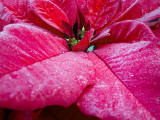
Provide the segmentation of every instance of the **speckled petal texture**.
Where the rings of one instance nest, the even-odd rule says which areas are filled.
[[[51,34],[45,30],[26,24],[11,24],[7,26],[6,26],[2,32],[0,34],[0,77],[6,74],[18,69],[34,63],[37,62],[41,61],[48,58],[61,54],[61,53],[69,51],[68,48],[68,46],[65,40],[61,38],[56,37]]]
[[[22,110],[42,108],[48,105],[57,105],[68,106],[75,102],[85,87],[94,83],[94,70],[92,62],[89,59],[87,54],[82,52],[76,52],[78,53],[70,52],[66,52],[68,51],[66,42],[63,39],[55,37],[49,33],[43,30],[36,27],[31,26],[27,24],[13,24],[5,27],[3,32],[0,33],[0,60],[0,70],[1,68],[0,77],[0,107]]]
[[[0,14],[0,18],[6,21],[6,22],[13,23],[29,23],[33,25],[34,24],[39,26],[52,32],[56,34],[56,35],[63,36],[61,32],[58,31],[54,28],[49,25],[38,16],[35,14],[33,9],[31,5],[30,0],[0,0],[0,7],[1,5]]]
[[[97,45],[98,49],[93,51],[98,58],[104,64],[103,69],[100,76],[102,76],[97,84],[85,91],[79,100],[77,104],[82,111],[90,115],[94,115],[103,119],[116,119],[125,120],[129,119],[134,120],[136,119],[141,120],[150,120],[159,119],[160,113],[160,77],[160,54],[159,39],[155,37],[151,31],[146,25],[139,22],[131,21],[125,21],[114,24],[109,27],[111,36],[105,41],[113,44],[101,44]],[[98,60],[94,63],[101,63]],[[125,31],[129,31],[126,34]]]
[[[80,52],[76,53],[71,52],[67,52],[58,56],[39,62],[36,63],[20,69],[9,74],[7,74],[1,77],[0,86],[1,86],[0,91],[0,100],[1,102],[0,107],[5,107],[14,109],[25,110],[29,109],[34,110],[38,108],[42,108],[48,105],[59,105],[67,107],[68,106],[75,102],[81,93],[87,85],[90,85],[94,83],[94,71],[92,62],[89,60],[87,54],[85,53]]]
[[[150,33],[149,29],[144,30],[144,32],[141,28],[137,37],[136,36],[136,35],[134,31],[138,32],[138,31],[137,27],[130,27],[129,28],[131,28],[133,37],[131,36],[128,38],[127,34],[123,34],[123,29],[125,32],[125,25],[129,26],[127,22],[124,24],[121,22],[122,23],[118,23],[113,27],[111,25],[111,30],[116,27],[118,32],[121,31],[120,34],[113,35],[115,37],[112,37],[112,34],[116,34],[116,31],[112,32],[111,31],[111,38],[109,41],[114,41],[118,42],[120,41],[122,42],[128,39],[130,43],[118,43],[110,44],[99,47],[99,49],[95,50],[94,53],[101,59],[105,62],[105,63],[119,79],[126,87],[143,105],[148,111],[158,119],[159,119],[160,113],[157,111],[160,111],[160,80],[160,72],[159,74],[160,68],[160,54],[159,43],[159,39],[154,37],[148,37],[154,33]],[[118,25],[123,25],[123,27],[118,27]],[[130,33],[130,29],[129,29],[128,29],[128,33]],[[121,41],[121,38],[123,38],[123,41]],[[147,34],[149,36],[146,36],[146,32]],[[131,20],[130,23],[132,23]],[[142,27],[145,28],[145,26]],[[138,37],[138,42],[137,40]]]
[[[160,0],[72,0],[0,0],[0,90],[0,108],[5,108],[12,109],[11,118],[20,119],[32,119],[32,117],[37,116],[42,112],[44,119],[47,110],[62,107],[71,107],[71,110],[78,106],[81,111],[87,115],[95,116],[101,119],[108,120],[160,120],[160,45],[159,32],[160,27],[159,12]],[[73,47],[72,51],[69,51],[68,45],[65,39],[66,38],[73,42],[74,38],[79,39],[83,32],[82,27],[85,26],[85,35],[80,42]],[[90,45],[95,45],[96,49],[87,53],[85,52]],[[55,117],[51,112],[53,119]],[[39,112],[35,112],[40,108]]]
[[[133,44],[127,43],[123,43],[107,45],[99,49],[94,51],[94,53],[100,57],[109,67],[113,72],[126,87],[136,98],[139,102],[143,104],[144,107],[156,117],[159,119],[160,103],[160,80],[160,72],[159,74],[160,68],[160,54],[159,45],[153,43],[149,41],[139,41],[141,42],[131,43]],[[119,97],[116,98],[119,99]]]
[[[103,65],[103,78],[103,82],[100,82],[98,83],[92,87],[86,90],[80,98],[77,104],[82,111],[86,114],[96,116],[104,120],[137,120],[135,119],[142,120],[155,120],[155,118],[151,115],[149,111],[146,110],[146,109],[135,97],[121,82],[108,67],[104,67],[106,65]],[[99,61],[98,61],[99,63],[101,62]]]

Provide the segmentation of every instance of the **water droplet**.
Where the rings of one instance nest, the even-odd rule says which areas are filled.
[[[160,101],[160,97],[157,97],[156,100],[158,104]]]
[[[79,76],[79,79],[83,79],[83,76]]]
[[[152,84],[157,85],[157,83],[155,82]]]
[[[18,8],[18,12],[21,12],[20,8],[19,10]]]
[[[82,84],[86,84],[86,81],[81,81]]]

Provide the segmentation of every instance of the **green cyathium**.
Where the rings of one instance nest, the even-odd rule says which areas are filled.
[[[84,37],[85,33],[85,27],[82,27],[82,30],[79,31],[79,40],[78,40],[75,38],[66,38],[68,44],[70,48],[72,48],[78,43],[79,43],[80,40]]]

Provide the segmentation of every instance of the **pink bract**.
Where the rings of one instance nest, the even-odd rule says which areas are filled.
[[[151,1],[145,0],[56,0],[0,0],[0,53],[0,108],[6,108],[14,110],[11,114],[17,119],[33,119],[41,113],[34,114],[33,111],[37,109],[42,109],[48,106],[58,105],[68,107],[75,103],[83,113],[90,116],[95,116],[101,119],[108,120],[160,120],[160,43],[160,14],[159,10],[160,0]],[[79,39],[82,27],[85,27],[85,36],[70,50],[66,38],[70,40],[74,38]],[[98,48],[90,52],[86,52],[90,45],[94,45]]]

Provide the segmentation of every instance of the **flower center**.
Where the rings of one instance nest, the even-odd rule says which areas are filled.
[[[84,36],[85,34],[85,27],[83,26],[81,32],[80,30],[79,34],[81,40]]]
[[[80,40],[83,39],[83,38],[85,34],[85,27],[82,27],[82,30],[79,31],[79,34],[77,31],[77,25],[75,24],[73,28],[73,32],[75,37],[71,38],[66,37],[66,40],[71,51],[73,47],[78,43],[79,43]],[[78,33],[78,35],[76,34]]]
[[[66,39],[70,49],[71,49],[81,40],[77,40],[76,38],[69,38],[67,39]]]

